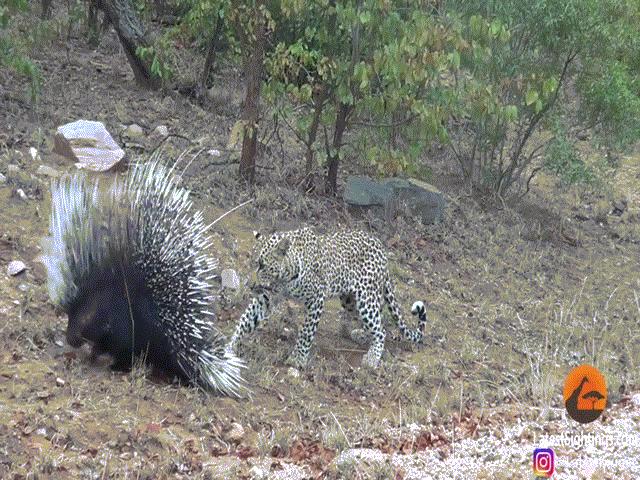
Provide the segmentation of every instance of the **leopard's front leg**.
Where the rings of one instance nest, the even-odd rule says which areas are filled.
[[[320,317],[323,311],[324,305],[324,294],[320,289],[309,295],[305,301],[306,313],[306,317],[305,322],[298,336],[296,344],[292,353],[288,358],[287,363],[297,368],[304,368],[308,361],[309,352],[315,336],[318,326]]]
[[[264,322],[268,317],[270,302],[268,295],[264,292],[253,298],[243,314],[242,315],[231,338],[226,347],[226,351],[230,353],[235,353],[236,344],[245,335],[254,331],[260,323]]]

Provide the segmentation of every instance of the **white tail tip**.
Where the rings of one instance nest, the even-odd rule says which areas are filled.
[[[411,310],[412,314],[417,315],[426,310],[424,303],[421,301],[417,301],[415,302],[414,302],[411,308]]]

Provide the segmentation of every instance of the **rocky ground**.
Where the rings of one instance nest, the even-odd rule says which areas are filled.
[[[637,152],[621,158],[617,173],[610,171],[611,189],[566,188],[543,174],[524,203],[495,207],[468,197],[452,178],[446,159],[431,160],[432,183],[448,196],[444,222],[425,227],[403,211],[390,218],[350,211],[341,200],[299,192],[301,157],[292,135],[269,126],[264,134],[257,187],[250,189],[236,179],[238,150],[227,142],[238,115],[242,84],[232,72],[218,73],[207,105],[199,105],[176,89],[150,93],[137,88],[113,34],[92,50],[79,34],[63,42],[55,31],[33,54],[45,77],[40,99],[35,106],[28,101],[21,78],[0,70],[0,267],[0,477],[5,478],[530,478],[533,448],[548,445],[556,450],[558,478],[579,479],[639,478],[640,438],[639,426],[640,352],[640,157]],[[312,224],[324,231],[346,225],[374,231],[393,254],[392,271],[403,306],[420,297],[429,303],[428,339],[421,349],[390,340],[382,368],[374,373],[358,368],[364,349],[340,334],[338,305],[332,302],[323,317],[311,365],[303,372],[291,372],[284,364],[301,321],[302,309],[294,303],[283,303],[268,325],[241,345],[254,395],[242,400],[215,397],[172,383],[141,366],[128,374],[111,374],[106,358],[92,363],[86,350],[74,351],[64,344],[66,319],[52,308],[46,294],[44,269],[36,261],[48,221],[50,175],[73,170],[72,163],[52,152],[56,126],[82,118],[103,121],[132,161],[148,157],[164,139],[155,128],[163,125],[172,136],[163,143],[169,158],[189,147],[191,164],[184,176],[198,206],[210,220],[250,197],[256,200],[219,223],[212,233],[220,268],[237,270],[242,284],[238,290],[222,289],[216,307],[220,327],[229,334],[249,298],[245,285],[251,269],[248,260],[253,230]],[[583,427],[565,417],[561,396],[564,377],[578,363],[592,363],[602,371],[608,383],[610,405],[598,421]],[[607,438],[609,443],[584,446],[558,446],[558,434],[580,439]],[[12,276],[7,270],[11,261],[23,261],[27,270]],[[341,177],[360,171],[348,165]]]

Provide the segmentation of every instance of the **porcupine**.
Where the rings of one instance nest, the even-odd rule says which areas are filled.
[[[179,186],[174,171],[155,159],[132,168],[124,178],[116,179],[110,188],[104,191],[82,174],[64,177],[52,184],[52,209],[50,223],[50,236],[44,239],[41,259],[47,270],[47,285],[51,301],[68,314],[67,342],[76,348],[89,340],[95,354],[109,353],[113,358],[112,370],[130,370],[135,358],[142,357],[151,365],[192,384],[228,395],[241,395],[246,388],[241,375],[242,361],[224,349],[225,339],[213,322],[215,318],[210,308],[214,298],[211,280],[218,262],[206,252],[210,244],[202,213],[193,209],[188,190]]]

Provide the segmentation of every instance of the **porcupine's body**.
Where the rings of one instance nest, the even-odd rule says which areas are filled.
[[[214,316],[210,310],[213,296],[210,280],[218,262],[206,252],[209,242],[201,212],[193,210],[188,191],[178,186],[173,171],[153,160],[132,169],[126,177],[119,179],[104,193],[81,173],[53,183],[50,234],[43,242],[42,260],[47,268],[50,299],[68,314],[67,341],[75,348],[89,340],[95,353],[109,353],[114,361],[112,368],[122,370],[130,368],[135,357],[142,357],[150,364],[193,384],[227,394],[238,395],[245,389],[241,376],[242,361],[224,350],[224,338],[213,325]]]

